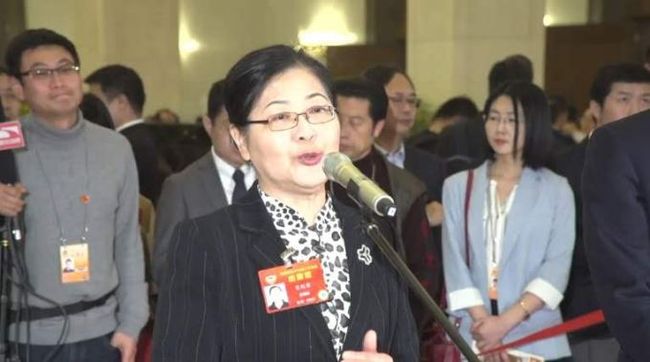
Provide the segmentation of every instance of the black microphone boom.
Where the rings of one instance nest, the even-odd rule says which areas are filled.
[[[377,214],[381,216],[395,217],[396,209],[394,200],[375,183],[367,177],[357,168],[353,164],[349,157],[341,153],[334,152],[326,155],[323,169],[328,179],[336,182],[342,185],[347,191],[350,196],[357,201],[364,204]]]

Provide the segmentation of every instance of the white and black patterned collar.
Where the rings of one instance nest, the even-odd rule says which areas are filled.
[[[275,219],[283,215],[291,216],[290,220],[285,220],[283,217],[283,221],[291,221],[290,226],[304,228],[308,228],[314,231],[322,232],[326,230],[328,225],[334,222],[338,222],[331,197],[327,193],[325,202],[316,216],[316,220],[313,226],[308,225],[307,221],[294,209],[284,203],[283,202],[264,192],[258,185],[258,191],[267,210],[271,215],[274,221],[274,224],[277,224]]]
[[[341,223],[335,211],[331,197],[327,195],[325,203],[318,213],[314,225],[308,225],[307,221],[292,208],[262,191],[258,184],[258,191],[267,211],[271,216],[275,228],[278,232],[286,248],[291,251],[289,261],[295,263],[320,258],[326,283],[331,296],[331,300],[320,305],[321,313],[329,330],[333,346],[338,360],[341,355],[350,320],[351,293],[350,288],[350,277],[345,244],[341,227]]]

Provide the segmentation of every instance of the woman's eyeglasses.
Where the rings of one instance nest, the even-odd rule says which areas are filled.
[[[309,108],[304,112],[300,113],[292,112],[283,112],[271,115],[267,120],[249,120],[248,124],[267,124],[267,125],[271,131],[282,131],[291,129],[297,126],[300,116],[303,115],[307,121],[312,124],[322,124],[333,120],[336,115],[336,109],[332,106],[313,106]]]

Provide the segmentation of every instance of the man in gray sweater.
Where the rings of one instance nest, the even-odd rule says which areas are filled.
[[[50,30],[40,29],[27,31],[15,37],[8,46],[5,59],[9,72],[23,89],[25,100],[33,112],[22,120],[27,147],[15,152],[20,184],[0,186],[0,215],[11,217],[23,212],[25,223],[24,257],[30,286],[26,306],[17,300],[18,288],[12,290],[10,339],[18,342],[18,352],[23,360],[29,347],[30,359],[39,361],[54,353],[54,361],[134,361],[139,332],[148,319],[148,312],[142,245],[138,229],[138,179],[132,150],[124,137],[86,121],[78,109],[82,96],[82,80],[79,73],[79,60],[75,47],[68,39]],[[67,318],[62,317],[62,309],[66,310]],[[17,322],[19,327],[17,334],[14,327]],[[57,348],[60,337],[63,345]]]

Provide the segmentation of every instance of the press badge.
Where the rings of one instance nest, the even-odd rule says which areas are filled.
[[[77,244],[69,244],[60,246],[60,265],[61,280],[63,284],[83,282],[90,280],[89,263],[89,252],[87,243],[79,243]]]
[[[331,299],[325,283],[323,271],[320,259],[314,259],[308,261],[280,266],[258,271],[258,275],[262,293],[264,297],[266,312],[271,314],[286,310],[317,304]]]

